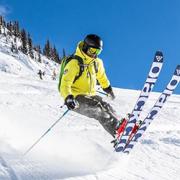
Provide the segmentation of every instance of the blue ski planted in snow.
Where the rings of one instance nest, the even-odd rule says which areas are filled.
[[[133,128],[136,123],[141,112],[147,99],[148,99],[149,95],[152,90],[161,70],[163,63],[163,54],[161,51],[157,51],[155,54],[153,62],[147,78],[142,90],[139,97],[131,114],[131,116],[122,135],[120,139],[117,139],[117,142],[115,146],[115,151],[118,152],[122,151],[124,148],[128,140],[130,134]]]
[[[127,143],[123,151],[125,153],[129,153],[131,151],[135,144],[140,138],[143,134],[154,119],[157,115],[160,110],[164,104],[171,95],[179,83],[180,79],[180,66],[179,64],[176,68],[174,73],[171,79],[166,88],[160,96],[155,104],[149,113],[140,126],[137,131],[128,144]]]

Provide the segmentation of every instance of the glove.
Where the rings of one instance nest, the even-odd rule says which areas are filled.
[[[105,91],[111,98],[113,101],[115,99],[115,95],[114,94],[111,86],[108,87],[103,89],[103,91]]]
[[[69,110],[72,110],[78,108],[79,106],[78,102],[75,100],[73,95],[68,95],[65,100],[65,104]]]

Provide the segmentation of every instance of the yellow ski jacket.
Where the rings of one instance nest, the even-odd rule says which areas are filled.
[[[74,82],[75,77],[79,74],[80,70],[80,68],[77,60],[76,59],[72,59],[66,66],[64,70],[64,74],[62,76],[60,90],[61,96],[65,99],[68,95],[72,95],[75,97],[78,95],[89,95],[91,96],[96,95],[96,87],[97,79],[100,84],[102,88],[107,88],[110,84],[110,83],[106,75],[102,60],[98,58],[92,58],[86,55],[82,50],[83,42],[81,41],[78,45],[75,54],[76,55],[80,56],[83,60],[84,66],[84,70],[81,76]],[[94,66],[94,60],[98,68],[97,69],[97,73]]]

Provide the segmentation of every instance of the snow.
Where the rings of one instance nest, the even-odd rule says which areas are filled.
[[[20,53],[16,54],[11,54],[1,37],[0,46],[0,143],[0,180],[98,180],[150,180],[154,179],[159,180],[179,180],[180,178],[180,111],[180,95],[172,95],[161,111],[158,116],[150,126],[140,141],[134,148],[129,155],[114,152],[111,142],[112,138],[101,126],[95,119],[91,119],[70,111],[50,132],[26,155],[23,155],[26,151],[65,111],[67,107],[61,107],[63,101],[58,92],[57,87],[58,82],[51,80],[51,73],[54,68],[58,69],[59,67],[44,57],[43,61],[49,63],[39,63],[34,61],[27,56]],[[116,99],[112,101],[104,97],[116,110],[119,117],[123,117],[132,110],[140,91],[124,89],[114,88]],[[141,118],[145,117],[160,94],[154,91],[151,95],[146,105]],[[47,73],[43,80],[39,79],[37,72],[40,68]]]

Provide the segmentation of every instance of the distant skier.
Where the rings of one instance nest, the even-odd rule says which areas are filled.
[[[43,80],[42,75],[43,77],[43,73],[40,69],[37,74],[38,74],[41,80]]]
[[[53,69],[52,80],[56,80],[57,75],[56,72],[55,68]]]
[[[97,57],[102,52],[103,42],[100,37],[94,34],[91,34],[86,36],[84,40],[79,42],[75,53],[66,65],[64,69],[62,77],[60,78],[59,89],[60,92],[65,101],[65,104],[69,109],[88,117],[97,119],[101,124],[107,132],[108,131],[114,138],[116,131],[120,124],[120,121],[115,117],[113,108],[107,102],[103,101],[100,96],[96,95],[96,86],[97,80],[104,91],[113,99],[115,98],[112,88],[108,79],[106,75],[102,60]],[[82,61],[80,64],[80,59]],[[80,69],[83,68],[83,70]]]

